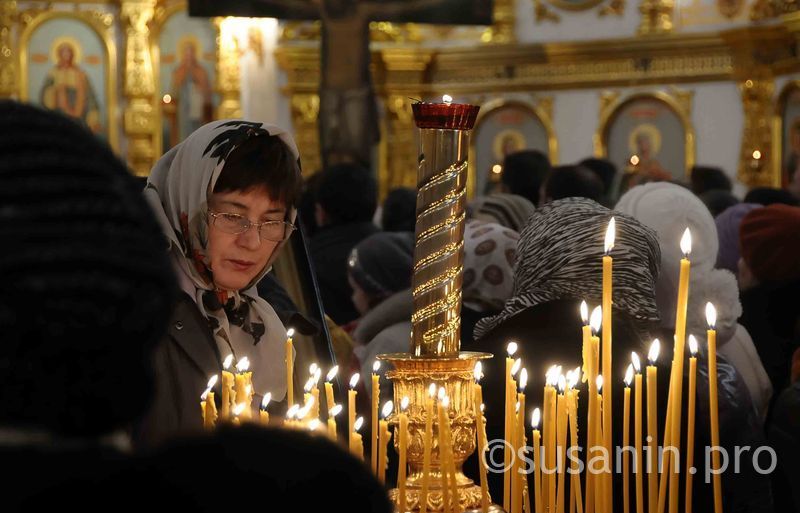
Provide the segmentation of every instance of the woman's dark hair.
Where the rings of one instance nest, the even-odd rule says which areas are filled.
[[[258,135],[247,139],[233,150],[225,161],[224,167],[214,187],[213,192],[245,191],[261,187],[265,187],[271,200],[281,202],[288,206],[295,206],[302,192],[302,180],[299,163],[287,145],[278,136]]]

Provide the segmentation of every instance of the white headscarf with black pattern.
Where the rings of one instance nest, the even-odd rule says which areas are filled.
[[[528,308],[557,299],[584,299],[591,304],[600,304],[602,292],[602,260],[606,228],[612,216],[616,218],[616,240],[611,255],[613,259],[613,302],[615,309],[625,312],[634,319],[657,322],[659,318],[654,289],[660,266],[660,251],[656,233],[632,217],[612,211],[591,200],[583,198],[567,198],[550,203],[535,211],[520,234],[514,276],[514,292],[499,315],[479,320],[475,330],[475,339],[481,339],[499,324]]]

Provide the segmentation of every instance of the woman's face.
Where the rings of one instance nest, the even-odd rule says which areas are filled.
[[[359,314],[363,316],[370,310],[370,300],[369,296],[358,284],[348,272],[348,281],[353,291],[351,296],[351,300]]]
[[[265,267],[279,242],[260,239],[258,232],[252,226],[242,234],[229,234],[214,226],[213,219],[209,217],[209,231],[207,253],[216,287],[225,290],[240,290],[250,284]],[[232,191],[212,194],[209,200],[210,210],[219,213],[229,213],[242,215],[252,222],[262,222],[270,220],[283,221],[286,215],[285,205],[271,200],[263,187],[244,191]]]

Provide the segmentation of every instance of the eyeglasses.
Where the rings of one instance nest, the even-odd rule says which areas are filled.
[[[281,242],[289,238],[296,227],[291,223],[283,221],[268,221],[257,223],[252,222],[242,215],[231,213],[220,213],[209,211],[208,213],[212,220],[211,224],[226,233],[233,234],[241,234],[246,232],[252,227],[256,228],[261,240],[277,242]]]

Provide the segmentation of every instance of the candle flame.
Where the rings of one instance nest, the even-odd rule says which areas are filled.
[[[250,362],[248,358],[249,357],[244,357],[236,363],[236,368],[239,373],[243,373],[248,371],[250,366]]]
[[[515,412],[518,413],[519,411],[520,405],[520,401],[517,401],[515,407]]]
[[[429,387],[428,392],[430,397],[433,398],[436,396],[437,390],[435,383],[431,383]]]
[[[312,363],[309,367],[309,373],[311,376],[315,375],[318,369],[318,364],[316,363]]]
[[[595,334],[599,333],[601,327],[602,321],[602,306],[598,306],[593,309],[590,320],[590,325],[593,333]]]
[[[607,256],[613,248],[615,241],[615,217],[612,217],[609,221],[605,236],[604,247],[604,251]]]
[[[482,366],[482,362],[478,361],[475,365],[473,373],[474,378],[476,382],[479,382],[482,377],[483,377]]]
[[[246,403],[240,403],[236,405],[235,405],[232,411],[234,415],[238,417],[242,414],[246,407]]]
[[[314,419],[308,423],[308,429],[311,431],[316,431],[319,427],[321,423],[319,419]]]
[[[558,389],[560,394],[563,394],[566,389],[566,381],[565,377],[562,373],[558,378]]]
[[[589,321],[589,317],[588,306],[585,300],[581,302],[580,307],[580,313],[582,321],[584,325],[587,325]]]
[[[313,377],[314,379],[314,385],[316,386],[319,382],[321,378],[321,369],[319,368],[317,368],[316,372],[315,372]]]
[[[449,396],[444,396],[441,401],[442,406],[445,408],[449,408],[450,401]]]
[[[335,404],[329,411],[329,417],[333,418],[334,417],[335,417],[342,411],[343,407],[341,404]]]
[[[580,366],[574,369],[569,375],[567,380],[567,384],[570,389],[574,388],[580,380],[581,372]]]
[[[225,359],[223,362],[223,369],[228,370],[231,366],[234,358],[233,354],[229,354]]]
[[[692,241],[690,229],[687,227],[681,239],[680,244],[681,250],[685,257],[689,258],[688,257],[691,252],[692,246]]]
[[[212,375],[207,384],[207,389],[211,390],[215,386],[218,381],[218,375]]]
[[[250,396],[252,393],[252,385],[248,384],[245,388],[245,395]]]
[[[631,356],[631,357],[633,368],[637,374],[640,373],[641,367],[641,362],[638,353],[632,351]]]
[[[534,429],[538,429],[539,424],[541,419],[541,415],[540,408],[539,409],[538,407],[533,410],[531,418],[531,424],[533,428]]]
[[[354,423],[354,431],[359,431],[362,426],[364,422],[363,416],[359,416]]]
[[[300,407],[298,404],[294,404],[287,410],[286,417],[287,419],[291,419],[295,417],[299,411]]]
[[[453,98],[449,95],[448,94],[444,94],[442,98],[442,101],[447,104],[451,104],[453,100]]]
[[[512,376],[515,376],[519,371],[521,367],[522,361],[521,363],[521,358],[519,358],[515,360],[513,365],[511,371]]]
[[[410,402],[408,397],[406,396],[405,395],[401,401],[400,408],[401,406],[401,411],[405,411],[408,407]]]
[[[657,361],[660,351],[660,343],[659,339],[654,339],[651,345],[648,355],[648,360],[650,365],[654,365]]]
[[[384,419],[388,417],[392,412],[394,410],[394,406],[393,402],[389,399],[384,405],[382,409],[382,416]]]
[[[520,392],[524,392],[525,387],[526,388],[528,380],[528,374],[527,369],[523,368],[520,373],[519,388]]]
[[[287,338],[291,339],[293,336],[295,332],[295,329],[293,328],[289,328],[287,331]]]
[[[354,373],[351,377],[349,381],[349,387],[353,390],[356,386],[360,377],[360,373]]]
[[[312,389],[314,385],[314,378],[310,377],[305,384],[304,387],[305,392],[310,392]]]
[[[633,364],[629,364],[626,370],[624,381],[626,387],[630,387],[631,383],[633,379],[634,369]]]
[[[441,402],[446,396],[446,392],[443,386],[438,389],[438,398]]]
[[[272,398],[271,392],[269,392],[264,395],[262,400],[261,407],[262,410],[266,410]]]
[[[211,388],[207,388],[201,395],[200,397],[201,401],[205,401],[208,397],[208,396],[211,392]]]
[[[695,357],[698,351],[698,344],[696,339],[693,335],[689,335],[688,339],[690,352],[692,357]]]
[[[376,360],[374,362],[372,367],[373,373],[377,373],[379,370],[381,366],[381,365],[380,361]]]
[[[512,341],[508,344],[507,349],[507,353],[509,357],[513,356],[516,352],[518,348],[518,344],[517,343]]]
[[[340,366],[336,365],[330,369],[326,376],[326,380],[327,382],[331,382],[337,375],[339,370],[339,367]]]
[[[314,399],[312,395],[302,408],[297,411],[297,418],[301,420],[307,416],[314,404]]]
[[[598,394],[599,393],[601,392],[604,381],[602,375],[598,375],[596,379],[596,385]]]
[[[485,410],[485,404],[483,403],[480,404],[480,410],[482,414]]]
[[[706,305],[706,317],[708,326],[711,330],[715,329],[716,319],[717,321],[717,314],[716,310],[714,306],[710,301]]]
[[[752,154],[753,159],[757,160],[761,159],[762,155],[762,153],[758,150],[754,150]]]

